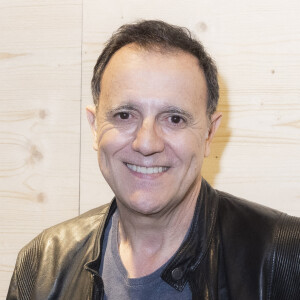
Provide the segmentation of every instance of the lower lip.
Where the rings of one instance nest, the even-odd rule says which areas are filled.
[[[169,169],[168,169],[165,171],[158,173],[147,174],[134,171],[127,166],[126,163],[124,163],[127,169],[128,170],[135,176],[142,179],[154,179],[159,177],[165,174]]]

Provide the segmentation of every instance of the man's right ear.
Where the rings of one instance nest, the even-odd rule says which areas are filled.
[[[94,150],[98,151],[98,147],[97,130],[97,123],[96,114],[96,110],[95,106],[87,106],[86,109],[87,118],[92,132],[93,138],[93,146]]]

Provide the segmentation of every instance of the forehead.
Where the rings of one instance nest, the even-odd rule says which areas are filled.
[[[163,104],[181,104],[181,106],[198,105],[201,103],[206,107],[206,102],[207,88],[204,74],[199,66],[198,59],[189,53],[179,50],[172,50],[164,52],[157,49],[147,50],[131,44],[123,47],[114,54],[105,69],[101,83],[100,104],[107,104],[120,101],[134,100],[136,99],[145,101],[151,99],[155,99],[159,101]]]

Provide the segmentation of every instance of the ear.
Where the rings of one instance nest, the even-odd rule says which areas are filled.
[[[86,109],[87,118],[92,132],[93,138],[93,146],[94,150],[98,151],[98,147],[97,130],[96,112],[96,110],[95,106],[87,106]]]
[[[204,157],[208,157],[210,153],[210,146],[214,136],[216,132],[220,125],[222,117],[222,113],[220,112],[215,112],[211,117],[210,126],[208,130],[206,138],[205,145]]]

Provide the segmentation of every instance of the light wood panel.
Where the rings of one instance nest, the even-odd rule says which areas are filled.
[[[80,138],[81,52],[82,9],[81,1],[8,1],[0,1],[0,97],[1,104],[0,121],[0,191],[0,299],[5,299],[17,253],[25,244],[46,227],[77,215],[79,208],[79,160]]]

